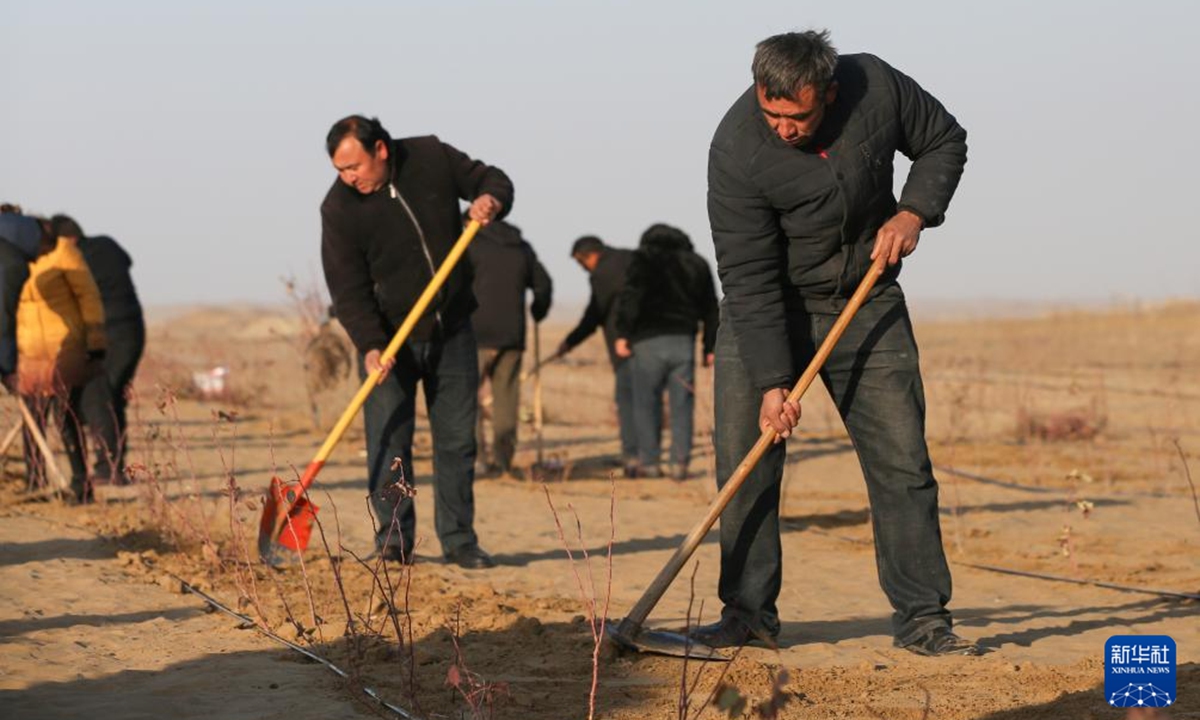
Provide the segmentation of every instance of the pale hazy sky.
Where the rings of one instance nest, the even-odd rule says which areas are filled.
[[[841,52],[871,51],[907,73],[940,98],[969,131],[969,163],[944,227],[927,232],[901,278],[910,298],[1031,300],[1200,297],[1200,238],[1195,217],[1200,159],[1199,4],[1182,0],[1038,2],[523,2],[392,2],[320,3],[3,0],[0,11],[0,198],[41,213],[70,212],[90,234],[111,233],[135,256],[135,279],[147,305],[282,301],[281,275],[319,276],[319,203],[334,176],[322,146],[330,123],[353,111],[379,116],[394,136],[432,134],[508,172],[517,187],[513,216],[554,276],[563,303],[576,305],[587,296],[586,277],[566,256],[574,237],[593,232],[615,245],[633,246],[644,228],[661,220],[684,228],[704,255],[713,257],[705,209],[705,169],[708,141],[727,107],[748,85],[754,42],[777,32],[827,26]]]

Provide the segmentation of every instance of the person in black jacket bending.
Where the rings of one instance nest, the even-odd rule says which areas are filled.
[[[475,430],[478,380],[476,344],[469,319],[475,306],[468,264],[457,265],[394,359],[383,367],[379,357],[463,230],[459,199],[470,201],[468,217],[485,224],[509,211],[513,198],[513,185],[503,172],[471,158],[433,136],[393,140],[378,120],[354,114],[335,123],[326,137],[326,148],[338,175],[321,206],[323,268],[335,311],[361,356],[360,374],[383,370],[379,385],[368,397],[364,410],[371,504],[378,520],[376,545],[383,558],[410,564],[415,540],[415,513],[411,499],[395,484],[401,472],[411,484],[416,384],[421,380],[426,398],[434,455],[435,526],[446,561],[468,568],[491,568],[495,563],[479,546],[474,527]]]
[[[479,306],[472,315],[472,325],[476,334],[481,382],[490,381],[492,394],[493,460],[487,467],[505,474],[510,473],[517,443],[518,417],[520,394],[520,370],[526,342],[525,302],[527,289],[532,291],[531,314],[535,323],[545,318],[552,301],[552,281],[530,244],[523,239],[519,228],[503,221],[497,221],[482,229],[468,251],[474,275],[473,290]],[[486,438],[478,437],[478,443],[483,450]]]
[[[718,310],[712,273],[706,261],[694,252],[690,238],[680,230],[667,224],[655,224],[645,231],[628,270],[625,286],[618,303],[616,355],[631,359],[634,382],[634,402],[639,460],[638,476],[659,478],[664,390],[669,398],[671,428],[670,475],[673,480],[686,480],[693,436],[695,340],[698,325],[703,327],[703,365],[710,367],[717,328]]]
[[[570,254],[589,275],[591,294],[589,302],[578,324],[563,340],[556,352],[558,356],[565,355],[592,335],[597,328],[602,328],[606,346],[615,377],[615,391],[622,459],[626,476],[636,477],[638,462],[636,429],[633,405],[633,384],[632,365],[627,359],[617,355],[615,345],[618,336],[616,328],[618,300],[626,282],[626,276],[633,254],[630,250],[607,246],[599,237],[584,236],[576,239]]]
[[[127,484],[129,480],[125,472],[125,455],[127,444],[127,389],[133,379],[145,348],[145,328],[143,311],[130,274],[132,260],[122,247],[109,236],[85,236],[77,222],[68,216],[59,214],[51,219],[54,235],[74,238],[98,286],[104,306],[107,347],[103,363],[103,372],[90,379],[84,388],[81,403],[82,419],[91,431],[96,449],[92,472],[94,481]]]
[[[777,35],[759,43],[752,65],[754,83],[731,107],[715,132],[708,159],[708,211],[725,298],[716,347],[716,401],[718,482],[728,478],[765,428],[786,439],[799,420],[800,406],[785,402],[789,389],[813,355],[876,256],[885,256],[889,267],[825,363],[821,376],[841,415],[858,454],[870,497],[879,580],[893,608],[894,644],[924,655],[975,654],[978,647],[953,633],[950,612],[951,579],[941,541],[935,480],[924,435],[925,403],[916,346],[903,294],[896,281],[901,259],[915,250],[922,229],[941,224],[966,162],[966,133],[949,112],[917,83],[872,55],[838,55],[825,31]],[[720,597],[724,606],[721,621],[695,633],[701,642],[724,646],[774,639],[780,629],[776,603],[782,579],[778,510],[785,446],[778,443],[760,462],[722,515]],[[913,161],[899,201],[893,195],[893,158],[900,151]]]

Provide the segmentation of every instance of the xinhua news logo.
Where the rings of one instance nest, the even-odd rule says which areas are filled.
[[[1176,643],[1171,637],[1162,635],[1122,635],[1109,638],[1105,646],[1105,693],[1109,704],[1116,707],[1166,707],[1174,702],[1176,695]]]

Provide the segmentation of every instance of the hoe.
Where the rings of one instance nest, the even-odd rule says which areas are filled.
[[[776,432],[768,427],[745,457],[710,505],[705,516],[691,531],[626,617],[618,622],[606,622],[606,635],[620,648],[650,653],[713,660],[729,659],[723,653],[677,633],[647,630],[642,627],[646,619],[727,505],[762,457],[777,439]],[[798,402],[811,384],[849,323],[884,270],[886,258],[882,253],[862,280],[806,369],[789,394],[788,402]]]

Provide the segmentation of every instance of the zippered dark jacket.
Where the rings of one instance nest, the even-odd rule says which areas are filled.
[[[530,244],[524,240],[518,228],[503,221],[496,221],[481,229],[468,251],[474,276],[473,288],[478,306],[471,318],[478,348],[525,350],[526,342],[525,302],[527,289],[532,290],[533,297],[530,311],[535,322],[541,321],[549,311],[552,298],[552,281]]]
[[[79,243],[80,250],[97,284],[103,301],[106,327],[129,322],[142,322],[143,310],[130,274],[132,260],[123,248],[113,239],[107,236],[83,237]]]
[[[591,297],[588,305],[578,325],[569,333],[563,343],[568,350],[583,342],[598,328],[602,327],[610,360],[615,368],[620,359],[616,356],[614,345],[618,336],[616,326],[618,300],[626,282],[627,270],[632,260],[633,250],[605,247],[601,252],[594,269],[590,274]]]
[[[668,226],[659,225],[653,227],[644,234],[628,268],[626,283],[620,298],[617,315],[617,334],[631,342],[667,335],[695,335],[699,325],[703,325],[703,350],[705,354],[712,352],[715,342],[718,319],[718,309],[712,272],[705,260],[694,252],[693,246],[686,234]]]
[[[870,255],[878,229],[900,209],[912,210],[929,228],[941,223],[966,163],[966,132],[948,111],[914,81],[872,55],[842,55],[835,70],[838,92],[812,141],[801,150],[787,145],[769,128],[759,108],[753,85],[733,104],[716,131],[710,148],[708,174],[708,208],[727,314],[752,381],[762,390],[789,386],[796,375],[787,334],[786,315],[802,310],[810,301],[849,297],[870,266]],[[893,193],[893,159],[897,151],[914,160],[898,203]],[[883,290],[899,273],[899,264],[889,269],[875,290]]]
[[[365,195],[336,179],[321,205],[323,269],[334,306],[334,312],[360,353],[385,347],[461,234],[463,227],[459,199],[470,201],[483,194],[492,194],[502,205],[501,215],[507,214],[513,202],[513,184],[501,170],[473,159],[433,136],[393,140],[390,156],[391,180],[378,191]],[[431,340],[436,324],[448,335],[467,322],[475,306],[468,263],[461,261],[413,330],[411,339]]]

